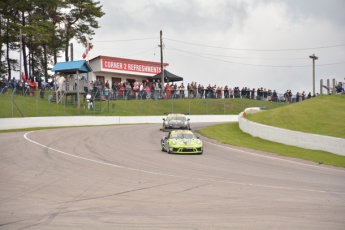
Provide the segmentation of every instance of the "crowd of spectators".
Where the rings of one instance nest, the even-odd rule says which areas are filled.
[[[163,84],[158,80],[145,80],[141,82],[136,80],[131,82],[124,80],[118,83],[114,82],[111,85],[107,79],[104,83],[99,79],[90,82],[89,88],[84,89],[86,93],[90,92],[93,98],[110,99],[169,99],[202,98],[243,98],[259,100],[273,101],[277,101],[289,103],[298,102],[315,96],[310,93],[306,94],[305,91],[293,94],[291,90],[286,90],[285,94],[279,94],[274,90],[268,89],[261,87],[257,88],[241,87],[229,87],[226,84],[224,87],[215,85],[208,84],[206,87],[193,81],[185,86],[183,82],[178,84],[173,82]],[[34,76],[31,74],[27,79],[23,78],[19,80],[12,78],[9,82],[6,77],[0,80],[0,93],[4,93],[8,92],[8,89],[17,90],[17,92],[27,92],[31,96],[35,95],[35,91],[39,90],[41,98],[44,99],[44,92],[46,89],[51,90],[54,86],[54,81],[49,83],[44,81],[44,78],[40,76]],[[339,81],[335,87],[338,94],[344,92],[344,85]],[[84,75],[80,80],[87,81]]]
[[[287,90],[284,94],[278,94],[276,90],[272,90],[261,87],[257,88],[241,87],[243,88],[237,87],[220,86],[208,84],[206,87],[193,81],[185,86],[183,82],[177,84],[176,82],[161,84],[160,80],[151,80],[153,81],[146,80],[142,82],[135,81],[130,83],[126,80],[110,85],[107,80],[104,84],[100,79],[90,82],[90,90],[95,98],[112,99],[124,99],[122,98],[131,99],[168,99],[201,98],[243,98],[259,100],[276,101],[289,103],[296,102],[312,97],[310,92],[307,96],[304,91],[295,95],[292,94],[291,90]]]
[[[0,94],[4,93],[8,93],[9,90],[18,94],[23,94],[33,96],[35,95],[36,91],[39,91],[40,95],[40,96],[43,100],[44,96],[44,93],[46,89],[52,89],[52,84],[45,82],[43,77],[39,76],[40,75],[34,76],[31,73],[28,78],[24,77],[22,77],[18,80],[14,77],[9,80],[5,77],[1,79],[0,80]]]

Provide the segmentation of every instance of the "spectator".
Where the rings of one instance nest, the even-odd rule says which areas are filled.
[[[292,96],[292,93],[290,89],[288,93],[289,103],[293,103],[292,98],[293,94]]]
[[[41,99],[44,99],[45,89],[45,85],[43,84],[41,84],[40,89],[40,95]]]
[[[15,77],[14,79],[13,77],[12,82],[12,92],[16,90],[18,85],[18,83]]]
[[[251,91],[249,87],[245,87],[245,98],[250,99],[250,93]]]
[[[272,92],[269,88],[267,92],[268,101],[272,101]]]
[[[149,85],[147,83],[146,89],[145,87],[146,99],[151,99],[151,93]],[[167,85],[169,86],[168,82]],[[169,92],[170,94],[170,89]]]
[[[78,80],[80,80],[80,76],[78,75],[77,74],[74,80],[74,89],[73,87],[74,90],[77,89]]]
[[[229,98],[229,90],[227,85],[225,85],[224,90],[224,98]]]
[[[175,94],[175,90],[173,82],[172,81],[169,87],[170,87],[171,94],[171,98],[173,99]]]
[[[171,94],[171,92],[169,82],[167,82],[165,86],[166,96],[165,100],[166,99],[169,99]]]
[[[264,88],[263,93],[263,97],[266,102],[267,100],[267,95],[268,97],[267,93],[268,93],[266,89],[267,88]]]
[[[285,103],[288,103],[289,101],[289,93],[287,89],[286,92],[284,94],[284,99]]]
[[[194,82],[193,86],[192,84],[193,92],[193,96],[195,99],[198,92],[198,85],[197,87],[196,82]]]
[[[278,96],[276,90],[274,90],[272,94],[272,101],[277,102],[278,102]]]
[[[212,96],[210,97],[215,98],[216,98],[217,90],[217,88],[216,83],[212,88]]]
[[[306,95],[304,90],[301,95],[303,101],[304,99],[305,101],[305,97]]]
[[[139,83],[136,78],[133,84],[133,89],[135,98],[138,99],[139,85]]]
[[[158,97],[161,98],[163,97],[163,94],[162,85],[159,79],[158,79],[156,83],[156,85],[158,88],[159,93]]]
[[[250,92],[250,99],[256,100],[255,99],[255,91],[256,93],[255,88],[253,88]]]
[[[204,86],[202,85],[201,84],[200,94],[200,98],[204,98],[205,90]]]
[[[185,88],[183,84],[183,81],[179,87],[180,93],[180,98],[184,99],[185,97],[185,93],[184,95],[185,91]]]
[[[339,83],[335,86],[336,90],[337,93],[341,93],[343,91],[343,87],[342,82],[337,82]]]
[[[39,73],[38,73],[36,77],[35,76],[35,81],[36,79],[38,89],[41,89],[42,79],[42,78]]]
[[[201,84],[198,84],[197,91],[198,93],[197,94],[198,98],[201,98]]]
[[[240,91],[239,87],[234,87],[234,97],[236,98],[240,98]]]
[[[242,87],[241,91],[240,95],[241,93],[241,98],[244,98],[245,96],[245,89],[246,88]]]
[[[155,90],[153,91],[154,95],[154,99],[157,100],[158,100],[160,93],[160,88],[158,82],[156,82],[156,85],[155,83],[153,89]]]
[[[192,88],[191,89],[191,85],[189,82],[187,85],[188,94],[188,98],[192,97],[191,96]]]
[[[86,100],[88,104],[88,109],[93,109],[93,104],[92,99],[91,92],[88,92],[87,97],[86,95]]]
[[[141,98],[139,99],[142,99],[144,92],[144,90],[143,83],[139,83],[139,95],[137,95]]]
[[[3,93],[4,90],[6,85],[5,86],[4,78],[0,79],[0,94]]]
[[[218,86],[217,91],[217,98],[221,99],[222,97],[222,87],[220,86]]]
[[[310,91],[308,95],[307,94],[307,99],[310,99],[312,96]]]
[[[233,98],[234,96],[234,90],[231,88],[229,88],[229,94],[230,98]]]

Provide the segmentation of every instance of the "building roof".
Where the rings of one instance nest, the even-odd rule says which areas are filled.
[[[84,60],[78,60],[78,61],[60,62],[56,63],[54,67],[53,66],[52,71],[57,72],[68,74],[73,74],[77,73],[78,70],[80,74],[81,73],[85,73],[92,72],[92,70],[89,64]]]
[[[140,60],[132,59],[123,58],[108,56],[107,56],[100,55],[95,57],[91,59],[90,58],[90,62],[95,60],[98,59],[106,59],[114,61],[124,61],[134,63],[143,64],[160,65],[160,62],[156,62]],[[167,63],[163,63],[163,66],[169,66],[169,64]]]

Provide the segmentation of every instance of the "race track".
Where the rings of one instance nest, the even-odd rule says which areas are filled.
[[[144,125],[130,125],[68,128],[28,132],[0,133],[0,229],[170,229],[345,229],[345,169],[336,168],[251,150],[222,145],[206,138],[200,137],[204,142],[204,155],[173,155],[161,151],[160,140],[166,133],[159,131],[161,124],[148,124]],[[194,129],[209,125],[204,123],[190,124]]]

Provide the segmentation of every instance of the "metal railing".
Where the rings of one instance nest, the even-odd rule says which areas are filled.
[[[14,117],[53,116],[100,115],[104,114],[115,115],[140,115],[144,114],[155,115],[161,115],[165,112],[180,112],[192,114],[237,114],[248,107],[262,107],[275,108],[283,105],[287,103],[292,103],[296,102],[295,96],[290,98],[284,98],[282,94],[278,94],[277,97],[270,96],[264,97],[252,97],[238,95],[228,96],[223,92],[220,94],[201,92],[192,93],[185,90],[172,91],[169,93],[163,93],[160,91],[148,92],[144,91],[122,90],[107,90],[96,88],[89,91],[92,95],[91,99],[93,106],[88,110],[88,104],[84,96],[80,96],[80,107],[77,106],[78,102],[75,96],[66,97],[66,94],[62,94],[58,103],[51,101],[55,93],[55,89],[47,90],[30,90],[28,87],[23,89],[10,89],[6,92],[0,90],[0,117]]]

